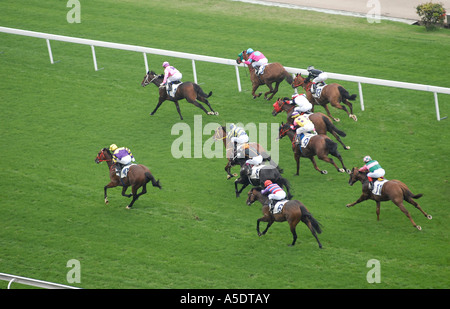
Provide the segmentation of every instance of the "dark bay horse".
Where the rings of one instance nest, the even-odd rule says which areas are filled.
[[[404,183],[398,180],[393,179],[388,181],[383,185],[380,196],[373,194],[369,187],[369,182],[367,178],[367,173],[358,171],[360,169],[354,166],[350,174],[349,185],[352,185],[359,180],[362,184],[362,194],[359,199],[352,203],[346,205],[346,207],[351,207],[363,201],[370,199],[375,200],[377,208],[376,209],[377,219],[379,222],[380,208],[380,202],[391,200],[409,219],[414,227],[421,231],[422,228],[414,222],[408,211],[403,204],[403,200],[411,204],[421,212],[426,217],[431,220],[432,216],[423,211],[421,207],[412,199],[418,199],[423,195],[421,194],[414,195]]]
[[[158,75],[153,71],[149,71],[144,78],[141,84],[144,87],[151,83],[155,84],[159,89],[159,100],[157,105],[150,115],[154,115],[160,106],[165,100],[169,100],[174,102],[179,115],[181,120],[183,120],[180,109],[178,101],[184,99],[190,103],[201,109],[208,115],[218,115],[219,113],[214,111],[211,106],[207,99],[212,95],[212,90],[208,95],[203,91],[199,85],[191,82],[184,82],[177,88],[174,98],[168,95],[165,87],[159,88],[163,80],[163,75]],[[205,103],[211,111],[209,113],[198,101]]]
[[[251,179],[248,175],[248,171],[246,167],[242,167],[240,171],[240,177],[235,180],[235,189],[236,197],[239,197],[243,190],[250,184],[254,186],[259,186],[263,185],[266,180],[270,180],[275,183],[277,183],[280,187],[284,186],[287,192],[287,198],[289,199],[293,197],[290,191],[290,185],[288,180],[282,177],[280,172],[278,168],[274,166],[270,165],[266,165],[259,170],[258,179]],[[242,184],[242,188],[238,191],[238,184]]]
[[[282,81],[285,80],[291,85],[293,81],[293,78],[290,73],[288,73],[280,63],[276,63],[267,64],[262,75],[257,75],[252,65],[246,65],[249,69],[251,82],[252,82],[252,92],[253,98],[260,97],[262,93],[256,94],[256,91],[260,85],[266,85],[270,90],[263,95],[266,100],[271,100],[278,91],[279,86]],[[237,57],[236,61],[239,65],[243,60],[248,60],[248,56],[245,50],[242,53],[243,59]],[[275,88],[271,87],[274,82],[275,84]],[[268,97],[269,93],[272,96]]]
[[[261,194],[261,188],[254,188],[249,191],[246,203],[249,206],[257,200],[263,205],[262,210],[264,216],[257,220],[257,230],[258,236],[265,235],[271,225],[275,222],[282,222],[287,221],[289,224],[290,230],[293,236],[293,242],[288,246],[294,246],[297,239],[296,226],[301,221],[309,228],[313,236],[315,237],[320,248],[322,248],[322,244],[320,242],[316,233],[320,234],[322,231],[319,223],[312,215],[301,201],[295,200],[291,200],[285,203],[281,213],[274,214],[270,212],[269,205],[269,200],[265,195]],[[261,234],[259,227],[261,221],[267,222],[266,228]]]
[[[326,135],[329,131],[336,139],[346,150],[350,149],[350,146],[346,146],[343,142],[340,137],[345,137],[346,135],[345,131],[340,130],[334,125],[329,117],[322,113],[318,112],[310,114],[309,118],[314,125],[317,133],[320,134]],[[296,106],[295,103],[291,103],[291,99],[290,101],[289,98],[282,98],[284,99],[279,99],[273,104],[274,108],[271,115],[275,116],[284,110],[287,114],[287,123],[292,124],[294,119],[291,116]]]
[[[246,162],[247,158],[234,158],[233,150],[233,146],[227,138],[227,134],[225,126],[219,126],[216,130],[213,136],[214,140],[218,141],[222,140],[226,150],[226,155],[228,162],[226,166],[225,165],[225,170],[227,174],[227,179],[238,176],[237,174],[231,174],[231,168],[234,166],[239,165],[241,168],[245,162]],[[249,148],[248,150],[250,158],[259,155],[263,156],[263,161],[269,161],[272,165],[276,166],[276,164],[272,161],[270,156],[264,148],[257,143],[251,142],[248,144]]]
[[[357,117],[353,113],[353,108],[352,103],[348,100],[356,100],[356,94],[349,95],[348,91],[343,87],[336,83],[329,84],[324,87],[318,99],[314,98],[311,92],[311,88],[312,82],[306,84],[304,79],[301,74],[297,74],[292,84],[293,87],[296,88],[300,86],[306,91],[307,98],[313,105],[313,111],[314,109],[314,105],[320,105],[324,107],[327,113],[327,115],[337,122],[341,120],[338,118],[334,118],[331,114],[328,108],[327,103],[331,103],[331,105],[339,109],[341,109],[347,112],[348,116],[357,122]],[[340,104],[341,102],[345,104],[349,107],[350,111],[348,111],[346,107]]]
[[[337,150],[337,143],[333,142],[328,136],[319,134],[312,137],[309,142],[306,148],[299,149],[299,146],[295,144],[295,138],[296,132],[291,128],[289,124],[285,124],[281,123],[279,130],[279,137],[280,139],[287,135],[291,141],[295,159],[297,164],[296,174],[294,175],[299,175],[300,157],[305,157],[310,159],[314,166],[314,168],[322,174],[326,174],[329,173],[325,170],[320,170],[317,165],[314,157],[316,156],[320,159],[331,164],[336,168],[338,172],[343,172],[351,173],[345,166],[342,158],[340,154]],[[328,157],[328,153],[332,155],[339,159],[343,167],[344,168],[339,168],[336,164],[332,159]]]
[[[147,192],[146,187],[147,183],[151,181],[153,186],[162,189],[158,179],[157,182],[154,177],[146,166],[141,164],[131,166],[126,177],[121,179],[120,177],[116,175],[115,166],[112,160],[112,155],[108,148],[102,148],[95,159],[97,164],[106,160],[109,171],[110,182],[104,187],[104,192],[105,204],[109,203],[107,196],[107,189],[122,185],[122,196],[129,197],[127,198],[133,197],[131,203],[125,208],[130,209],[139,197]],[[127,189],[130,185],[132,189],[132,194],[126,194]],[[140,187],[142,187],[142,191],[138,194],[137,192]]]

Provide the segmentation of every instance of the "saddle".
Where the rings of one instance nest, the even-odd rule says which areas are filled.
[[[321,93],[323,89],[326,85],[325,83],[321,82],[318,84],[316,84],[316,88],[315,93],[312,93],[312,96],[317,99],[319,99],[321,95]]]
[[[167,84],[166,89],[167,95],[171,97],[175,97],[175,92],[176,94],[177,89],[182,83],[181,81],[177,81],[169,84]]]
[[[383,186],[389,180],[382,178],[377,178],[379,179],[375,180],[373,185],[372,192],[374,195],[381,196],[381,193]]]
[[[280,201],[279,201],[273,205],[270,206],[270,211],[272,214],[276,214],[281,213],[282,210],[284,206],[289,200],[288,199],[284,199]]]

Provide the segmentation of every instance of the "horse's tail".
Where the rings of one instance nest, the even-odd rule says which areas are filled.
[[[194,83],[194,88],[198,95],[205,98],[208,98],[212,95],[212,91],[209,92],[209,94],[206,94],[199,85]]]
[[[346,137],[346,133],[340,130],[333,124],[331,122],[326,116],[322,116],[323,121],[325,122],[326,126],[328,132],[333,133],[333,131],[340,135],[340,136],[345,137]]]
[[[309,221],[310,223],[311,221],[311,225],[315,231],[316,232],[321,235],[322,231],[320,224],[312,215],[306,208],[304,205],[300,205],[300,209],[302,213],[302,221],[306,223]]]
[[[288,82],[291,86],[294,80],[291,74],[285,70],[284,71],[284,75],[287,82]]]
[[[149,172],[147,172],[145,173],[146,181],[147,183],[151,181],[153,186],[155,187],[159,187],[157,188],[162,189],[161,184],[160,186],[160,181],[155,179],[153,175]]]
[[[337,146],[339,146],[335,142],[328,138],[325,139],[326,146],[330,154],[331,154],[336,157],[340,157],[340,155],[338,151],[337,150]]]
[[[418,199],[424,195],[422,194],[416,194],[416,195],[412,193],[406,185],[407,184],[401,183],[400,183],[401,185],[405,201],[411,198]]]
[[[279,178],[277,181],[277,183],[281,186],[283,186],[284,185],[288,193],[287,199],[292,199],[293,195],[290,192],[290,185],[289,181],[286,178],[280,177]]]
[[[352,100],[352,101],[356,99],[357,95],[355,94],[354,94],[350,96],[350,95],[346,89],[345,89],[341,86],[339,86],[338,89],[340,93],[342,98],[345,99]]]

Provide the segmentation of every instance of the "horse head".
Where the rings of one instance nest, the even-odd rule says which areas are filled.
[[[278,138],[280,139],[284,137],[285,135],[286,137],[287,132],[291,129],[289,124],[287,123],[285,124],[282,122],[279,128],[279,136]]]
[[[360,172],[358,167],[353,167],[350,173],[349,185],[351,186],[358,181],[363,181],[366,175],[362,172]]]
[[[301,86],[303,87],[305,79],[301,76],[301,73],[298,73],[294,79],[293,83],[292,81],[292,86],[293,88],[297,88],[297,87]]]
[[[261,196],[261,188],[252,188],[248,193],[248,197],[246,201],[246,204],[249,206],[255,202],[257,199],[258,201],[258,197]]]
[[[284,97],[283,99],[278,98],[276,102],[273,105],[274,108],[272,112],[272,115],[275,116],[279,113],[283,111],[283,110],[289,113],[290,110],[294,108],[294,106],[291,106],[291,102],[289,98],[288,97]]]
[[[111,153],[110,152],[107,148],[102,148],[97,155],[95,161],[98,165],[100,162],[107,161],[111,161],[112,157]]]
[[[215,131],[213,138],[216,141],[220,140],[224,140],[226,137],[226,130],[225,126],[219,126]]]
[[[161,75],[157,75],[154,71],[148,71],[143,80],[141,83],[141,86],[144,87],[151,83]]]

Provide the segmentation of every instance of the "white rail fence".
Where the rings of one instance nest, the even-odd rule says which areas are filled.
[[[60,41],[78,44],[89,45],[91,48],[94,66],[95,71],[99,71],[95,51],[95,47],[100,47],[139,52],[143,54],[146,73],[149,69],[148,64],[147,54],[151,54],[179,58],[188,59],[192,61],[192,65],[194,78],[194,82],[198,84],[195,61],[201,61],[234,66],[235,68],[238,90],[242,91],[238,67],[246,65],[236,63],[234,59],[229,59],[200,55],[159,49],[116,43],[57,35],[5,27],[0,27],[0,32],[25,36],[40,38],[46,40],[48,50],[51,64],[55,64],[50,42],[51,40]],[[450,94],[450,88],[420,84],[403,82],[356,76],[327,72],[330,79],[334,79],[358,83],[359,98],[362,110],[364,110],[364,100],[362,88],[362,84],[368,84],[406,89],[429,92],[433,93],[437,120],[439,121],[448,117],[441,118],[439,109],[438,94]],[[285,67],[288,72],[294,74],[298,73],[307,74],[305,69]]]
[[[11,287],[12,283],[25,284],[23,285],[33,286],[46,289],[78,289],[80,288],[76,287],[60,284],[43,281],[19,276],[2,273],[0,273],[0,280],[9,281],[7,288],[8,289],[12,288]]]

